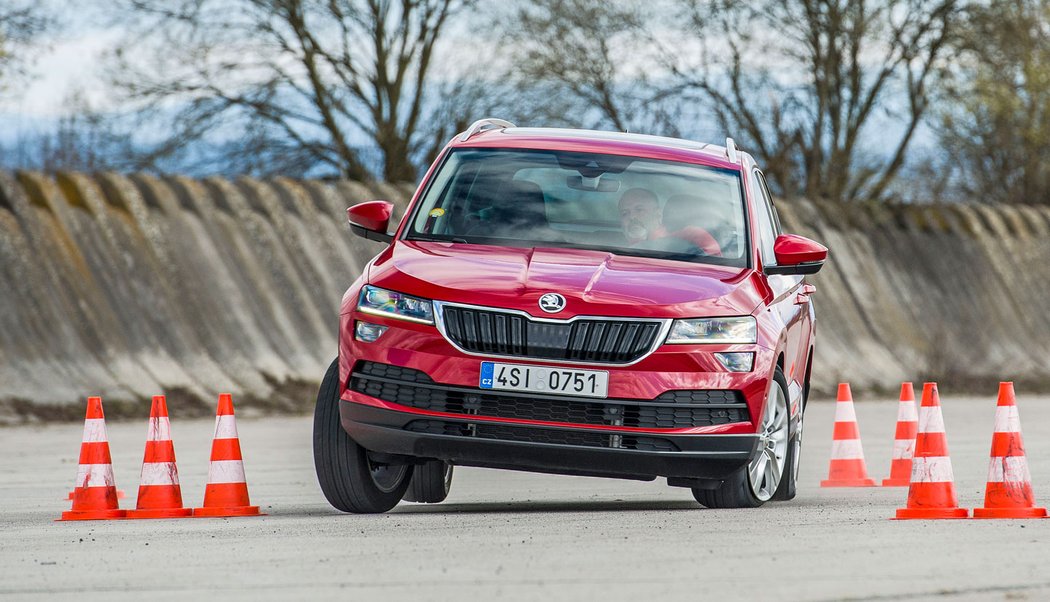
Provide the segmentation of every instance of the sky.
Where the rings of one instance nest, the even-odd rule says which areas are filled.
[[[55,43],[34,61],[30,68],[30,80],[22,85],[21,92],[13,90],[0,99],[0,113],[10,116],[20,115],[28,119],[54,119],[69,111],[64,102],[76,91],[81,91],[92,105],[104,106],[109,99],[97,68],[104,52],[113,46],[118,36],[117,32],[100,29],[93,29]]]
[[[104,110],[112,107],[113,103],[102,77],[100,66],[104,53],[115,45],[120,36],[120,30],[108,23],[109,19],[105,13],[106,1],[96,3],[92,0],[35,0],[57,19],[57,25],[42,44],[27,54],[26,77],[6,82],[7,89],[0,89],[0,143],[9,142],[21,135],[50,130],[57,120],[69,113],[68,101],[75,94],[79,94],[93,109]]]

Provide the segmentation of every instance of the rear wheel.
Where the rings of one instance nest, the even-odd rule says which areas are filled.
[[[787,469],[797,470],[797,466],[788,465],[790,423],[785,379],[779,367],[775,371],[764,409],[759,431],[759,450],[754,458],[714,489],[693,488],[694,499],[708,508],[755,508],[774,498],[785,480],[795,481],[793,476],[786,476]]]
[[[431,460],[415,467],[409,487],[404,497],[404,501],[423,503],[439,503],[445,500],[450,490],[453,473],[453,468],[452,464],[439,460]]]
[[[374,462],[365,450],[350,438],[340,425],[338,390],[338,360],[334,360],[326,373],[320,388],[315,409],[313,439],[315,467],[321,489],[332,506],[344,512],[363,513],[381,513],[392,509],[402,498],[409,485],[412,475],[412,466],[407,464],[386,464]]]

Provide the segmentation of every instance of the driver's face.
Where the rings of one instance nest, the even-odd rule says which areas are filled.
[[[655,198],[644,196],[628,196],[623,199],[619,205],[621,225],[626,236],[632,240],[644,240],[648,234],[659,226],[659,203]]]

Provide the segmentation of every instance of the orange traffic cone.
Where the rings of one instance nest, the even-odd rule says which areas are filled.
[[[62,512],[60,520],[93,520],[123,518],[126,512],[119,509],[115,481],[104,418],[101,397],[89,397],[73,500],[71,511]]]
[[[838,387],[832,452],[829,469],[829,478],[820,483],[820,487],[861,487],[876,486],[875,481],[868,477],[850,387],[848,383],[840,383]]]
[[[999,390],[990,462],[984,507],[974,509],[974,518],[1043,518],[1047,516],[1047,509],[1034,506],[1034,497],[1023,442],[1018,411],[1012,382],[1001,382]]]
[[[231,396],[227,394],[220,394],[209,471],[209,477],[205,493],[203,507],[193,509],[193,516],[198,517],[216,517],[260,515],[259,507],[250,505]]]
[[[136,509],[127,511],[127,518],[164,518],[187,517],[192,515],[192,509],[183,507],[173,444],[170,434],[170,424],[165,396],[153,396]]]
[[[918,428],[907,506],[896,511],[896,519],[939,519],[968,518],[969,510],[958,507],[954,486],[952,468],[936,383],[925,383],[919,414]]]
[[[913,385],[910,381],[902,384],[899,401],[897,421],[890,476],[882,481],[882,486],[910,486],[911,468],[917,430],[917,422],[918,416],[915,401]]]

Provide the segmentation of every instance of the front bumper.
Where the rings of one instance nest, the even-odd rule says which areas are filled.
[[[564,474],[649,480],[658,477],[710,480],[722,480],[748,462],[757,449],[758,439],[755,435],[660,435],[678,447],[679,451],[652,451],[530,441],[486,438],[485,425],[466,418],[421,419],[418,415],[344,400],[340,401],[341,423],[346,432],[360,445],[373,452],[440,459],[461,465]],[[571,442],[573,434],[591,435],[593,430],[515,424],[499,426],[499,434],[520,439],[545,437],[540,433],[552,431]],[[602,437],[632,437],[633,431],[602,430]]]

